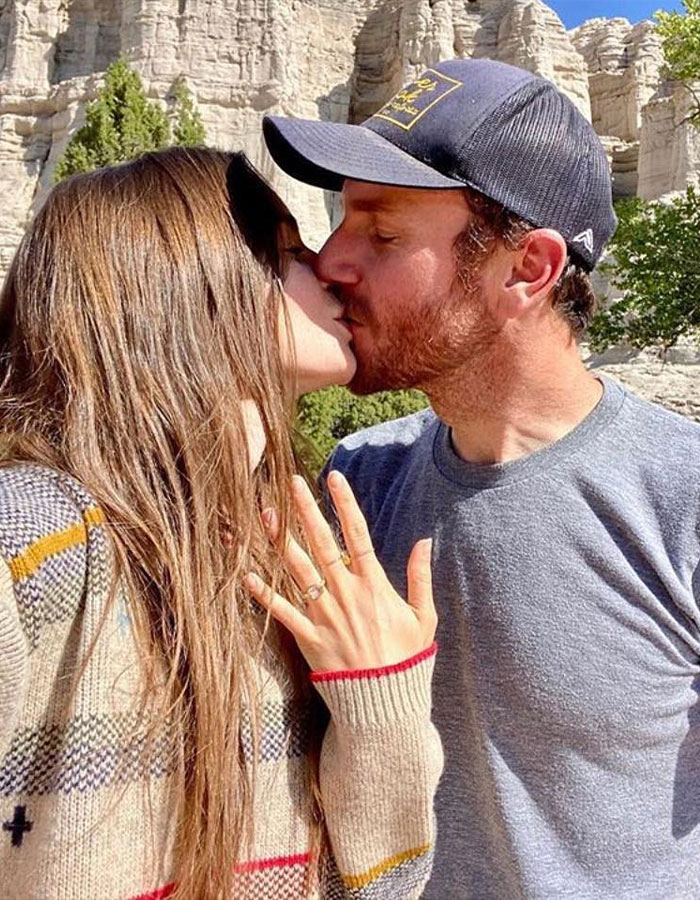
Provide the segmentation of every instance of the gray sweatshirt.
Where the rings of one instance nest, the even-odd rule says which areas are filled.
[[[453,450],[449,430],[430,410],[350,436],[335,450],[328,465],[346,473],[367,516],[378,553],[397,589],[405,594],[405,564],[414,541],[434,536],[434,583],[440,619],[434,693],[434,718],[445,744],[446,768],[437,796],[438,844],[432,879],[424,895],[429,900],[518,900],[524,898],[687,900],[700,897],[700,485],[700,427],[604,381],[604,399],[576,429],[552,446],[515,462],[487,467],[466,463]]]

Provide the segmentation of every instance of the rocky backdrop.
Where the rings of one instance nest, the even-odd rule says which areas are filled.
[[[175,80],[183,75],[199,106],[210,142],[223,148],[242,148],[281,191],[299,218],[304,235],[311,245],[321,243],[338,213],[333,197],[284,179],[267,157],[260,136],[260,121],[265,112],[358,123],[385,102],[401,84],[441,59],[456,57],[490,57],[536,72],[555,82],[592,121],[609,155],[616,195],[654,199],[700,181],[700,132],[685,122],[690,103],[686,89],[663,79],[661,47],[650,22],[633,25],[625,19],[593,19],[568,32],[554,12],[539,0],[0,0],[0,280],[28,221],[50,187],[52,171],[71,134],[82,123],[86,101],[94,97],[106,67],[121,54],[140,73],[150,95],[165,102]],[[700,359],[693,348],[684,348],[664,367],[648,356],[617,355],[609,371],[639,391],[700,420]]]

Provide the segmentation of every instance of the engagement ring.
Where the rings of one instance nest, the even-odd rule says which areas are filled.
[[[302,592],[302,596],[305,601],[314,601],[318,599],[326,588],[326,582],[322,578],[319,582],[312,585]]]

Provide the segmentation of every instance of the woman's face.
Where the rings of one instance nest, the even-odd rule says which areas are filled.
[[[284,283],[285,305],[291,330],[288,334],[281,312],[280,332],[283,358],[287,361],[290,376],[294,377],[298,395],[336,384],[346,384],[355,373],[356,361],[350,346],[352,335],[343,318],[343,305],[315,276],[312,267],[315,254],[303,245],[295,227],[284,236],[283,252],[288,254],[288,266]],[[289,351],[290,337],[294,348],[294,356]]]

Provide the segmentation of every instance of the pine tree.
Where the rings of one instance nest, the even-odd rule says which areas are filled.
[[[193,98],[182,75],[174,84],[172,95],[175,101],[173,134],[175,145],[188,147],[201,146],[206,142],[206,132],[199,112],[195,106]]]
[[[55,182],[75,173],[89,171],[95,168],[131,160],[145,152],[162,148],[170,143],[171,137],[170,125],[165,111],[156,103],[148,100],[140,76],[130,69],[125,59],[119,59],[108,68],[104,84],[95,100],[87,105],[85,123],[72,138],[57,165],[54,175]]]

